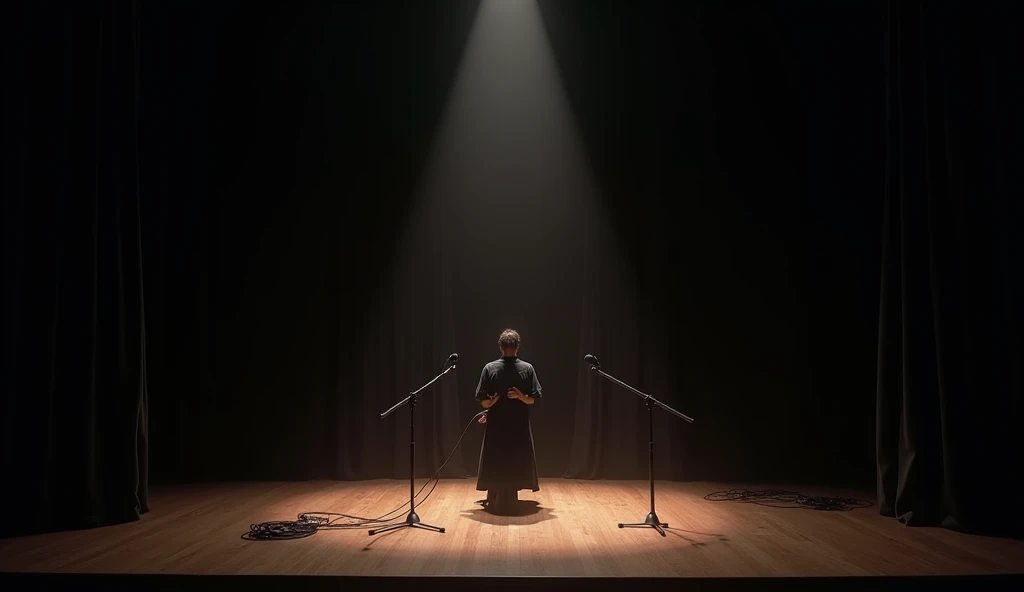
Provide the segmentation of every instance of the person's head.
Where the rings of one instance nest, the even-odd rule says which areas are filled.
[[[503,355],[508,356],[516,356],[520,345],[520,337],[517,331],[513,329],[506,329],[501,334],[499,338],[498,343]]]

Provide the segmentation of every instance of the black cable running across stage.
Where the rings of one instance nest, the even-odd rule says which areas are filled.
[[[405,504],[379,517],[370,518],[330,512],[303,512],[293,521],[270,521],[251,525],[250,530],[241,537],[247,540],[283,540],[303,538],[322,530],[360,529],[375,527],[368,532],[372,535],[403,527],[421,528],[444,533],[444,528],[421,523],[415,511],[417,498],[432,480],[433,485],[420,504],[428,499],[436,487],[441,472],[455,454],[470,427],[485,411],[476,414],[466,426],[452,451],[430,479],[416,492],[414,483],[415,453],[414,411],[418,394],[455,368],[458,361],[458,354],[452,353],[446,361],[444,370],[440,374],[380,415],[382,420],[404,405],[409,405],[410,443],[410,487],[409,512],[404,520],[395,523],[396,514],[405,508]]]
[[[359,530],[371,527],[382,528],[392,526],[400,526],[406,523],[404,518],[401,522],[394,522],[399,518],[398,513],[405,509],[410,502],[406,502],[386,514],[373,518],[357,516],[342,513],[313,511],[300,513],[294,521],[275,521],[253,524],[249,532],[242,535],[243,540],[284,540],[302,538],[312,535],[322,530]],[[483,411],[474,415],[464,430],[452,451],[433,475],[419,489],[413,497],[418,499],[429,484],[434,483],[423,498],[419,500],[418,505],[422,505],[431,496],[439,481],[439,475],[454,455],[472,424],[487,411]]]

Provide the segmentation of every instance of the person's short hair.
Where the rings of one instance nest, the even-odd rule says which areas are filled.
[[[520,345],[520,335],[513,329],[506,329],[501,334],[498,341],[499,346],[503,351],[509,349],[518,349]]]

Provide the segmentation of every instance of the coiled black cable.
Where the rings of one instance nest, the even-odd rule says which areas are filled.
[[[765,490],[732,489],[727,491],[716,492],[707,494],[704,499],[710,501],[729,501],[749,503],[778,508],[800,508],[824,511],[848,511],[853,509],[869,507],[873,505],[871,501],[838,496],[810,496],[800,493],[790,491],[769,489]]]

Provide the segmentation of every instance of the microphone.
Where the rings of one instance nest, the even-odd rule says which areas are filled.
[[[448,358],[445,364],[446,368],[451,366],[457,363],[459,357],[457,353],[452,353]]]
[[[589,364],[593,367],[600,368],[600,364],[598,360],[595,356],[591,354],[587,354],[584,358],[585,363]]]

